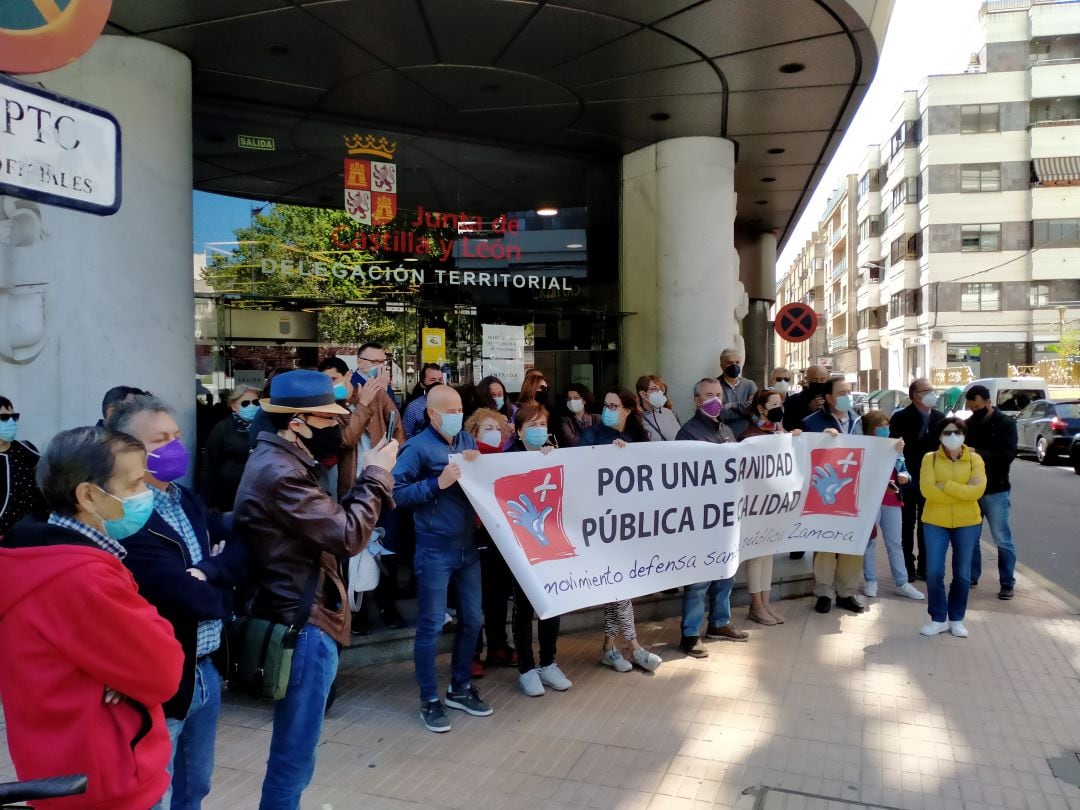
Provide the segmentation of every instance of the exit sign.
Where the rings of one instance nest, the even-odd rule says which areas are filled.
[[[238,135],[238,144],[239,148],[263,151],[274,151],[276,147],[274,139],[270,137],[243,135]]]

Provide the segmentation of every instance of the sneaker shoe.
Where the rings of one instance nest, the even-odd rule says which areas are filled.
[[[654,671],[662,664],[662,659],[655,654],[643,648],[633,651],[633,660],[637,665],[650,672]]]
[[[519,675],[519,685],[524,694],[531,697],[543,696],[545,693],[545,689],[541,679],[539,669],[533,669]]]
[[[830,597],[826,596],[819,596],[816,600],[814,610],[819,613],[824,614],[831,612],[832,608],[832,601]]]
[[[471,666],[471,678],[476,679],[481,679],[485,676],[486,672],[485,666],[478,655],[473,658]]]
[[[443,733],[451,730],[451,724],[440,701],[436,700],[431,702],[421,701],[420,716],[425,727],[430,731],[437,733]]]
[[[999,600],[1010,600],[1014,598],[1014,587],[1003,586],[1000,590],[998,596]]]
[[[836,601],[836,606],[858,614],[865,612],[868,609],[853,596],[848,596],[844,597],[838,597]]]
[[[723,640],[743,642],[748,640],[750,636],[749,632],[735,629],[729,624],[721,626],[707,626],[706,633],[707,638],[713,640]]]
[[[614,669],[618,672],[627,672],[632,669],[632,665],[624,658],[619,650],[614,647],[603,652],[600,663]]]
[[[466,690],[458,691],[447,691],[445,701],[447,707],[461,710],[473,716],[481,717],[493,714],[493,710],[490,705],[481,700],[475,687],[470,686]]]
[[[949,630],[949,622],[943,622],[931,621],[922,627],[920,633],[925,636],[936,636]]]
[[[366,610],[353,614],[351,622],[351,634],[354,636],[366,636],[371,633],[371,629]]]
[[[877,598],[878,586],[876,581],[869,581],[864,584],[863,592],[865,596],[869,598]]]
[[[975,587],[979,584],[979,580],[978,579],[974,579],[969,582],[969,587]]]
[[[925,598],[924,594],[918,590],[916,587],[909,582],[895,589],[895,594],[915,600],[921,600]]]
[[[954,637],[961,638],[968,638],[968,632],[962,621],[951,621],[948,623],[950,632]]]
[[[498,666],[517,666],[517,652],[505,645],[504,647],[495,649],[489,649],[486,660],[487,667]]]
[[[689,657],[700,659],[707,658],[709,654],[700,642],[700,638],[696,636],[685,636],[681,638],[679,646],[682,652]]]
[[[553,689],[557,691],[566,691],[572,687],[572,683],[559,668],[558,664],[553,662],[552,664],[542,667],[537,670],[540,682],[545,686]]]

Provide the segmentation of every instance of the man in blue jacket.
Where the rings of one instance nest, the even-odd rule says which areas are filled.
[[[147,448],[145,481],[153,495],[153,513],[143,527],[121,541],[127,552],[123,563],[131,570],[141,594],[171,624],[184,652],[184,668],[178,692],[163,705],[173,749],[171,768],[172,783],[161,804],[163,808],[197,808],[210,789],[216,731],[221,695],[220,677],[211,657],[220,647],[223,621],[233,609],[233,587],[247,576],[248,560],[243,543],[230,537],[227,541],[218,518],[211,525],[202,502],[192,491],[175,483],[188,469],[188,455],[180,440],[180,430],[170,406],[153,396],[140,396],[118,405],[107,423],[110,428],[132,435]]]
[[[832,610],[834,599],[837,606],[855,613],[862,613],[867,609],[856,597],[859,578],[862,572],[863,556],[825,552],[814,552],[815,593],[815,610],[820,613],[828,613]],[[850,382],[835,376],[825,384],[825,403],[822,408],[803,419],[802,427],[805,432],[828,433],[836,437],[841,433],[862,435],[861,417],[853,411]]]
[[[394,500],[397,506],[413,509],[416,539],[414,566],[417,585],[418,612],[414,645],[414,662],[421,700],[420,714],[426,728],[434,732],[450,731],[450,724],[438,694],[435,661],[446,610],[448,585],[453,579],[457,595],[458,625],[452,654],[451,679],[444,704],[475,716],[491,716],[492,710],[471,685],[471,661],[482,623],[481,602],[480,556],[473,542],[475,513],[459,483],[462,468],[448,459],[452,453],[461,453],[468,462],[480,457],[473,437],[462,430],[463,409],[460,395],[449,386],[439,385],[429,391],[427,413],[431,424],[403,446],[394,469]]]

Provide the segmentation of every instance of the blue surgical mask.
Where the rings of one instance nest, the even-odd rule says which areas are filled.
[[[724,375],[732,379],[738,378],[741,373],[741,366],[738,364],[732,364],[724,369]]]
[[[13,419],[8,419],[8,420],[0,422],[0,441],[12,442],[16,438],[18,427],[18,423]]]
[[[259,405],[251,404],[250,405],[239,408],[238,414],[241,419],[248,423],[252,422],[255,417],[261,409]]]
[[[890,430],[888,426],[883,425],[875,428],[875,436],[883,438],[889,438]]]
[[[360,372],[363,377],[367,380],[372,380],[376,378],[380,372],[380,366],[374,365],[372,367],[365,371]]]
[[[602,412],[601,417],[602,424],[613,429],[618,425],[620,416],[619,411],[614,411],[605,407]]]
[[[852,410],[853,404],[851,396],[847,395],[841,395],[836,398],[835,410],[846,413]]]
[[[505,398],[501,396],[494,398],[495,409],[500,411],[503,409],[505,402]]]
[[[547,427],[526,427],[524,431],[524,442],[526,446],[536,448],[542,447],[546,444],[548,437],[548,432]]]
[[[463,420],[463,414],[459,413],[454,414],[439,412],[441,417],[440,421],[439,430],[446,438],[453,439],[461,431]]]
[[[344,384],[339,383],[334,386],[333,391],[335,400],[345,400],[348,396],[348,391]]]
[[[121,502],[123,509],[123,517],[114,520],[102,519],[105,533],[114,540],[123,540],[135,534],[143,528],[154,511],[154,503],[153,492],[148,488],[139,494],[122,499],[98,487],[101,492]]]

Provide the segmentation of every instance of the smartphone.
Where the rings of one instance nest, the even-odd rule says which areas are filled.
[[[397,424],[398,414],[396,409],[389,414],[388,424],[385,439],[388,443],[393,439]]]

